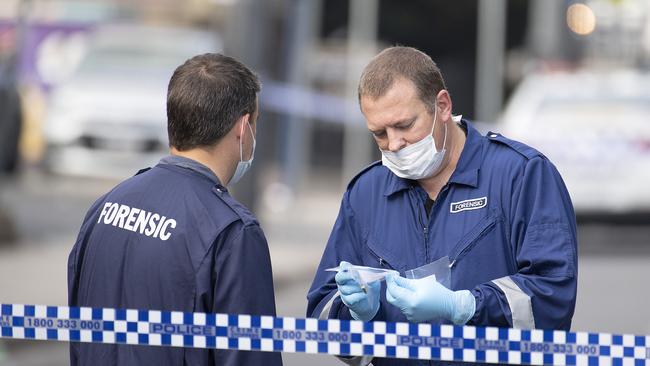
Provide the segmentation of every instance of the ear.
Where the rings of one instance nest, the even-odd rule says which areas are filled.
[[[438,108],[438,112],[437,112],[440,117],[442,121],[450,120],[452,112],[452,103],[450,95],[447,90],[444,89],[439,92],[437,96]]]
[[[243,134],[247,132],[247,124],[249,123],[251,116],[249,112],[238,119],[233,128],[236,132],[236,136],[238,140],[241,139],[242,135]]]

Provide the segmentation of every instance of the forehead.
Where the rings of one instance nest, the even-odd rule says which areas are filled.
[[[362,111],[367,120],[368,128],[373,129],[383,127],[396,121],[411,118],[422,111],[425,107],[424,103],[419,98],[416,87],[411,81],[402,78],[395,81],[385,94],[375,99],[371,97],[367,96],[362,97],[360,101]]]

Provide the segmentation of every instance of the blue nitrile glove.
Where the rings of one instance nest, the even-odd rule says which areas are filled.
[[[408,279],[399,276],[391,275],[386,277],[387,288],[386,295],[387,301],[400,309],[410,322],[421,322],[438,320],[442,319],[450,321],[457,325],[462,325],[471,319],[475,311],[475,298],[469,290],[451,291],[435,280],[435,276],[430,276],[420,279]]]
[[[345,305],[349,308],[351,314],[354,319],[364,321],[369,321],[375,316],[379,309],[380,286],[380,281],[375,281],[365,285],[366,291],[364,291],[359,281],[358,273],[355,273],[354,270],[342,270],[337,273],[335,277],[341,299]],[[339,264],[342,269],[350,266],[350,263],[343,261]]]

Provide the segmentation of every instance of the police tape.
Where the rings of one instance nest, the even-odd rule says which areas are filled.
[[[642,336],[544,330],[526,330],[505,328],[382,322],[367,322],[332,319],[324,320],[305,318],[196,313],[169,311],[9,304],[1,304],[0,309],[0,338],[159,346],[203,348],[359,356],[365,355],[378,357],[509,364],[554,365],[650,365],[650,336]]]

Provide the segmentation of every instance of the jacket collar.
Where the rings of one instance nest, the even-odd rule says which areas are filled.
[[[469,121],[462,119],[460,124],[466,127],[467,133],[465,144],[455,170],[449,180],[449,183],[453,183],[470,186],[475,188],[478,187],[478,178],[480,169],[483,159],[483,137],[474,127]]]
[[[203,164],[191,159],[185,157],[174,155],[170,155],[163,158],[159,161],[159,164],[165,164],[177,166],[191,170],[200,174],[204,176],[210,180],[217,185],[222,186],[222,184],[216,174],[209,168]]]

